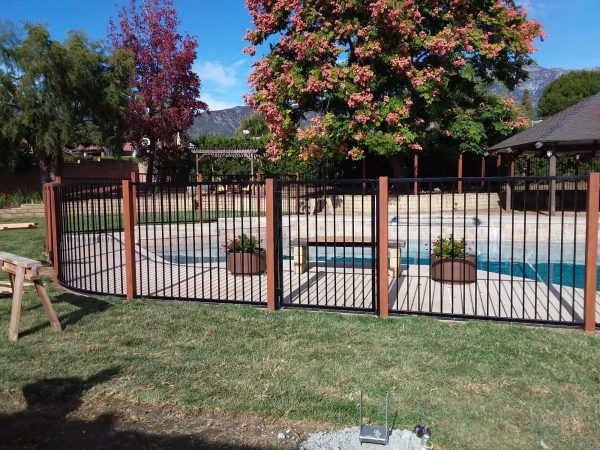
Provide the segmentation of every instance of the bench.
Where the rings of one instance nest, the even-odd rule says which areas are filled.
[[[308,246],[325,247],[370,247],[377,244],[373,240],[371,236],[312,236],[310,237],[291,239],[291,244],[293,247],[293,258],[294,272],[298,274],[305,273],[308,269]],[[393,278],[398,278],[401,270],[401,249],[405,247],[406,243],[404,240],[395,240],[391,239],[387,241],[390,254],[389,275]]]
[[[40,262],[35,260],[15,255],[5,252],[0,252],[0,270],[9,274],[11,284],[13,293],[9,331],[9,340],[13,342],[18,339],[18,333],[25,280],[33,282],[52,329],[56,331],[61,331],[61,327],[45,288],[42,280],[39,274]]]

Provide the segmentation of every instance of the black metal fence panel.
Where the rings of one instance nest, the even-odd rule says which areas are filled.
[[[60,184],[54,187],[57,227],[57,239],[60,265],[59,280],[63,285],[72,289],[84,292],[120,295],[125,295],[125,280],[122,191],[121,182],[105,182],[97,183]]]
[[[261,305],[266,304],[266,266],[265,217],[264,182],[225,183],[176,183],[161,184],[140,182],[132,184],[136,199],[135,211],[137,220],[136,233],[136,278],[138,295],[152,298],[246,303]],[[247,249],[231,249],[235,241]],[[252,259],[249,266],[240,258]],[[252,273],[241,273],[244,269]]]
[[[581,324],[583,320],[583,295],[585,268],[584,254],[586,225],[584,177],[540,177],[536,178],[514,177],[497,178],[395,179],[390,179],[389,216],[388,228],[390,239],[403,240],[407,243],[399,260],[390,262],[390,312],[425,314],[454,317],[472,317],[516,321]],[[402,195],[407,185],[417,182],[419,196]],[[463,194],[458,194],[457,183],[463,184]],[[550,198],[555,191],[555,199]]]
[[[377,182],[373,180],[322,180],[304,181],[283,181],[279,183],[276,201],[279,205],[281,245],[277,257],[280,262],[280,275],[278,279],[281,291],[281,306],[335,309],[374,312],[377,307],[377,228],[376,224]]]

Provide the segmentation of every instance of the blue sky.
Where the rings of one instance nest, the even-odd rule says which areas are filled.
[[[251,58],[240,52],[245,45],[242,38],[250,24],[250,18],[241,0],[174,0],[181,19],[181,30],[199,36],[198,58],[194,66],[202,79],[201,97],[213,110],[217,110],[243,104],[242,96],[248,89],[246,82],[250,69]],[[538,44],[539,50],[533,57],[543,67],[561,67],[569,69],[596,67],[600,65],[600,0],[521,0],[532,17],[539,19],[549,36],[545,41]],[[116,9],[115,4],[122,4],[122,0],[97,0],[93,1],[71,0],[52,1],[48,0],[2,0],[0,11],[0,20],[43,22],[48,26],[54,38],[62,39],[66,31],[72,29],[83,29],[93,38],[101,39],[106,37],[109,17],[115,16]]]

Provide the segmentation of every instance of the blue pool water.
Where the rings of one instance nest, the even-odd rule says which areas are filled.
[[[520,248],[504,246],[495,247],[485,242],[479,242],[477,246],[477,266],[478,270],[512,276],[517,279],[532,279],[564,286],[580,288],[584,288],[585,265],[583,260],[584,248],[580,245],[564,245],[562,249],[558,246],[539,246],[537,253],[534,247]],[[371,248],[317,248],[311,247],[309,251],[310,261],[335,265],[340,268],[344,266],[371,266],[373,262]],[[158,256],[178,264],[195,264],[224,261],[226,256],[222,248],[166,248],[156,252]],[[402,265],[429,265],[429,252],[425,242],[410,240],[402,251]],[[291,250],[285,244],[284,259],[288,260],[292,259]],[[600,271],[597,280],[597,289],[600,289]]]

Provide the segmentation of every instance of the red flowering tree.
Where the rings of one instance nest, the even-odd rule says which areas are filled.
[[[284,152],[298,152],[302,158],[310,158],[332,153],[358,159],[367,151],[392,155],[407,150],[419,150],[433,132],[448,138],[457,116],[464,120],[464,111],[476,111],[485,99],[483,84],[498,80],[512,88],[526,76],[523,66],[532,62],[529,56],[534,50],[533,40],[543,34],[540,23],[528,19],[525,10],[512,0],[419,0],[246,0],[246,5],[253,19],[254,28],[248,31],[245,38],[252,44],[244,50],[252,56],[261,44],[270,43],[270,52],[256,62],[249,81],[254,92],[246,98],[247,104],[264,116],[272,134],[268,150],[275,159]],[[308,126],[301,129],[298,124],[313,112]]]
[[[185,132],[193,122],[194,116],[199,109],[207,109],[207,105],[199,100],[200,81],[198,75],[192,71],[192,65],[196,57],[197,37],[179,34],[177,30],[179,23],[177,13],[171,0],[142,0],[138,9],[135,0],[131,0],[129,7],[123,7],[119,13],[118,25],[110,20],[110,38],[114,48],[129,50],[134,56],[135,74],[130,81],[134,97],[128,105],[127,120],[133,146],[140,155],[148,158],[148,173],[154,173],[154,163],[157,152],[175,152],[179,150],[175,141],[176,132]],[[150,140],[149,145],[142,145],[143,137]]]

